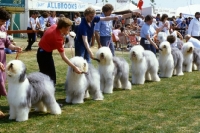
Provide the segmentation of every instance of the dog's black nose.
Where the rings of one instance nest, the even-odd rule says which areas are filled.
[[[102,53],[101,52],[100,57],[104,57],[104,54]]]

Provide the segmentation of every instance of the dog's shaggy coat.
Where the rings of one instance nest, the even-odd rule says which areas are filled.
[[[125,59],[117,57],[113,57],[111,52],[109,48],[107,47],[101,47],[97,52],[96,54],[96,58],[100,61],[98,67],[100,75],[101,89],[103,93],[113,93],[113,88],[131,89],[131,84],[129,80],[129,65]]]
[[[200,48],[194,48],[193,55],[193,66],[194,64],[193,69],[193,70],[197,70],[200,71]]]
[[[82,74],[77,74],[77,73],[73,71],[72,67],[68,67],[68,70],[65,84],[66,96],[66,102],[69,103],[75,104],[82,103],[84,102],[84,98],[87,97],[88,97],[87,92],[88,90],[89,92],[89,93],[92,97],[93,100],[103,100],[103,96],[101,91],[100,88],[100,76],[98,72],[92,65],[93,64],[88,64],[86,60],[81,57],[76,57],[78,56],[71,58],[70,61],[84,73]]]
[[[173,74],[177,76],[179,76],[184,75],[183,70],[182,72],[183,60],[183,55],[181,51],[182,50],[180,50],[177,48],[172,48],[171,53],[173,57],[174,63],[174,70]]]
[[[10,115],[9,119],[16,119],[16,121],[23,121],[28,120],[28,117],[29,111],[32,106],[35,107],[36,112],[37,111],[41,111],[45,112],[49,109],[51,114],[61,114],[61,110],[59,106],[56,101],[56,100],[54,96],[55,90],[53,82],[48,76],[39,72],[35,72],[30,74],[26,77],[26,67],[24,63],[22,61],[18,60],[12,60],[7,64],[6,69],[7,76],[8,82],[8,93],[7,97],[10,109],[9,113]]]
[[[148,50],[144,50],[144,49],[141,45],[137,45],[133,47],[132,47],[130,51],[130,59],[132,63],[131,62],[132,78],[132,84],[144,84],[145,80],[160,81],[160,79],[157,73],[158,73],[159,64],[157,59],[154,53]]]
[[[184,58],[183,63],[183,72],[192,72],[193,57],[194,46],[193,45],[191,42],[186,42],[188,43],[184,43],[182,48],[183,58]]]
[[[171,53],[171,50],[170,43],[166,41],[165,41],[161,43],[159,47],[160,48],[159,53],[159,67],[160,71],[159,75],[160,77],[164,77],[168,78],[172,77],[174,66],[174,62],[173,57]]]

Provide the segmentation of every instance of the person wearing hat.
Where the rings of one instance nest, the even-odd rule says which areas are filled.
[[[195,18],[192,19],[189,25],[188,30],[188,34],[197,39],[200,40],[200,18],[199,20],[200,16],[200,13],[198,12],[195,13]]]

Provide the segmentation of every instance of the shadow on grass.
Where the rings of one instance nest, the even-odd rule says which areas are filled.
[[[193,96],[190,98],[196,99],[200,99],[200,96]]]
[[[9,113],[8,112],[10,111],[6,111],[6,112],[2,109],[2,105],[1,108],[3,112],[5,115],[3,118],[0,118],[0,123],[4,124],[9,123],[17,122],[15,119],[11,120],[9,120]],[[30,112],[29,113],[29,119],[33,118],[34,116],[34,118],[47,116],[48,115],[53,115],[51,114],[48,112],[49,113],[41,112],[36,112],[32,111]]]

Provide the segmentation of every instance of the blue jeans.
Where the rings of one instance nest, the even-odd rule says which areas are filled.
[[[113,56],[115,56],[115,52],[114,45],[112,39],[112,37],[110,36],[100,36],[100,42],[102,46],[106,46],[107,47],[108,45],[111,51]]]
[[[156,53],[156,48],[151,44],[145,44],[145,40],[148,40],[144,38],[141,38],[140,43],[140,44],[145,50],[149,50],[153,52],[155,55]]]
[[[89,54],[86,48],[85,49],[85,45],[80,42],[76,41],[75,42],[75,56],[80,56],[84,58],[84,60],[85,58],[87,62],[90,63],[91,63],[90,55]]]

